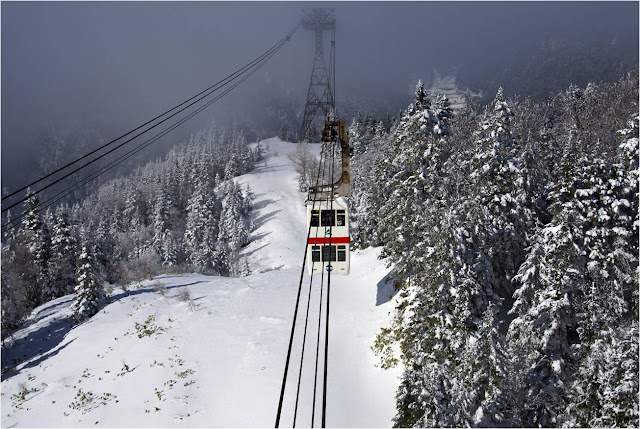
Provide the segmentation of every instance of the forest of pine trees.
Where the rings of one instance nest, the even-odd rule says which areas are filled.
[[[391,124],[358,115],[348,130],[354,150],[351,208],[353,239],[357,247],[380,246],[390,265],[398,296],[394,322],[381,332],[374,347],[386,368],[397,363],[397,349],[405,368],[397,394],[396,427],[483,426],[639,426],[638,389],[638,226],[638,74],[634,71],[614,83],[589,84],[586,88],[570,87],[544,102],[505,97],[501,88],[485,109],[470,105],[454,117],[445,97],[428,95],[419,81],[414,100],[400,117]]]
[[[71,309],[78,322],[96,313],[105,297],[104,283],[122,284],[166,272],[196,272],[229,276],[249,275],[248,263],[239,256],[240,249],[248,244],[252,226],[249,220],[253,199],[251,189],[243,189],[231,179],[249,171],[263,156],[261,147],[250,148],[241,132],[213,130],[198,132],[187,144],[174,147],[165,158],[138,168],[130,176],[110,180],[81,202],[40,211],[38,195],[32,195],[26,202],[26,213],[18,228],[6,230],[2,252],[2,330],[3,340],[34,307],[73,292],[76,299]]]

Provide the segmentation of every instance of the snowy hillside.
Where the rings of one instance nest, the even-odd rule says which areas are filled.
[[[273,139],[262,142],[270,150],[266,159],[252,173],[236,178],[244,187],[248,183],[255,195],[251,243],[243,250],[253,274],[242,279],[199,275],[167,275],[113,290],[111,303],[90,320],[73,328],[69,322],[71,296],[62,297],[37,308],[22,329],[15,336],[15,346],[2,352],[2,366],[15,368],[2,373],[2,427],[272,427],[275,420],[306,235],[303,195],[297,191],[293,168],[287,155],[296,145]],[[392,306],[389,289],[384,280],[389,271],[377,257],[377,248],[352,253],[350,277],[332,277],[327,410],[327,425],[337,427],[388,427],[395,412],[395,395],[400,368],[385,372],[375,366],[377,360],[370,349],[380,328],[387,325]],[[310,426],[315,347],[307,343],[297,426]],[[281,426],[292,426],[301,341],[296,340]],[[309,339],[316,337],[315,323],[309,327]],[[317,320],[317,309],[311,308],[310,320]]]
[[[446,96],[450,100],[452,112],[457,113],[464,108],[469,98],[478,98],[482,97],[482,93],[475,93],[467,89],[463,91],[457,86],[455,74],[442,76],[438,71],[433,69],[434,79],[431,86],[427,91],[434,96],[438,94]]]

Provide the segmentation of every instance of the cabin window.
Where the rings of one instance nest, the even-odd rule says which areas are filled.
[[[339,226],[345,226],[346,224],[346,217],[345,210],[337,210],[337,220],[336,225]]]
[[[338,248],[337,255],[337,259],[339,262],[342,261],[346,261],[346,246],[344,245],[340,245],[336,247]]]
[[[323,262],[330,261],[336,261],[336,246],[322,246],[322,260]]]
[[[322,210],[321,213],[321,226],[335,226],[335,210]]]
[[[316,227],[319,226],[319,210],[312,210],[311,213],[311,219],[310,223],[312,227]]]
[[[320,246],[312,246],[312,262],[320,262]]]

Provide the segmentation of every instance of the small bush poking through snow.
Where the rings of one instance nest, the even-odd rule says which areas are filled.
[[[152,314],[146,319],[144,323],[140,323],[136,322],[135,327],[137,332],[138,338],[142,338],[146,336],[150,337],[154,334],[159,334],[165,331],[165,328],[157,326],[155,323],[156,315]]]

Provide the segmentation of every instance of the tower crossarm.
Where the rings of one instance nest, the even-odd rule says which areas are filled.
[[[316,8],[312,9],[306,8],[302,10],[303,14],[303,17],[301,21],[304,29],[310,30],[323,31],[335,29],[335,9],[331,8]]]

